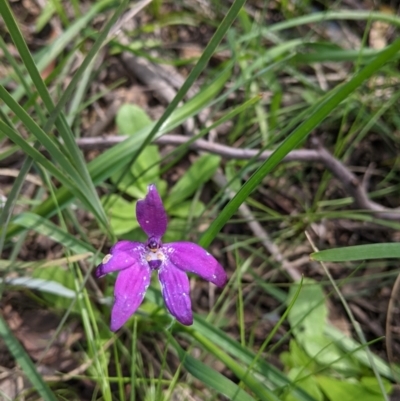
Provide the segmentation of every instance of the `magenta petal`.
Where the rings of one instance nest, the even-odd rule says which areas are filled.
[[[223,268],[213,256],[197,244],[189,242],[176,242],[174,243],[164,244],[163,247],[165,250],[171,263],[181,270],[187,272],[193,273],[210,282],[220,287],[224,286],[227,281],[227,275]]]
[[[122,327],[130,317],[138,308],[142,302],[151,279],[151,271],[148,265],[139,263],[137,263],[120,272],[116,280],[114,291],[114,303],[111,314],[111,322],[110,327],[112,331],[115,331]]]
[[[154,237],[160,240],[167,228],[167,216],[161,199],[156,189],[155,185],[149,185],[147,194],[145,198],[137,202],[136,209],[136,216],[139,223],[144,232],[150,237]]]
[[[193,317],[191,307],[189,279],[186,274],[166,261],[159,270],[159,279],[161,286],[163,297],[168,310],[179,322],[185,325],[191,325],[193,322]]]
[[[96,277],[100,277],[106,274],[117,271],[125,269],[137,263],[141,262],[142,256],[145,252],[145,248],[143,244],[138,242],[124,241],[119,241],[110,249],[110,253],[104,257],[102,262],[97,268],[95,273]]]

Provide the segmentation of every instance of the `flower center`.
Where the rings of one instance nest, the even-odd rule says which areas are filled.
[[[158,269],[161,265],[165,258],[164,254],[161,249],[161,244],[156,239],[152,238],[150,238],[147,243],[147,247],[148,251],[146,253],[145,257],[151,269],[154,270]]]
[[[148,241],[147,247],[153,252],[156,252],[160,245],[154,238],[150,238]]]

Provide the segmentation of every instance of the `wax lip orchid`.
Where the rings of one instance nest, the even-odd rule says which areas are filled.
[[[224,286],[227,280],[227,276],[223,268],[212,255],[195,243],[187,242],[176,242],[164,244],[160,241],[167,228],[167,216],[161,199],[154,185],[149,185],[146,197],[138,201],[136,207],[136,215],[139,224],[148,237],[145,243],[126,241],[117,242],[96,269],[96,277],[101,277],[112,272],[119,271],[114,290],[114,303],[111,315],[111,330],[115,331],[119,329],[139,307],[143,300],[151,278],[152,271],[157,270],[163,296],[167,309],[179,322],[185,325],[191,325],[193,321],[190,296],[190,287],[187,273],[194,273],[206,280],[220,287]]]

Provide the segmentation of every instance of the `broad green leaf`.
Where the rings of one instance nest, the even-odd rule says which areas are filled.
[[[213,175],[220,164],[221,158],[215,155],[207,154],[199,157],[190,167],[187,171],[172,188],[168,197],[166,200],[165,204],[166,210],[184,201],[193,194],[199,187],[201,185],[208,181]]]
[[[379,374],[391,380],[395,380],[396,375],[400,375],[400,369],[395,365],[391,368],[388,363],[378,356],[373,354],[368,354],[361,344],[353,339],[348,337],[332,325],[328,324],[325,329],[325,335],[334,341],[337,346],[347,354],[351,354],[351,357],[359,362],[363,365],[370,368],[371,366],[371,358],[373,359],[374,367],[378,370]]]
[[[377,382],[376,377],[372,376],[363,376],[360,380],[362,385],[367,388],[370,392],[374,393],[381,394],[380,389],[379,383]],[[392,384],[387,380],[383,380],[383,384],[385,389],[388,394],[390,394],[392,389]]]
[[[302,367],[307,366],[311,370],[313,370],[315,364],[312,360],[304,351],[298,344],[295,340],[291,339],[289,346],[289,352],[283,352],[280,356],[281,361],[283,362],[285,366],[289,368]]]
[[[328,313],[325,303],[325,297],[321,285],[310,279],[304,279],[303,285],[294,305],[292,307],[288,315],[288,320],[295,334],[301,334],[306,332],[311,335],[323,333],[324,328],[326,324],[327,313]],[[290,287],[288,302],[288,304],[295,293],[296,293],[298,284],[296,283]]]
[[[330,366],[343,372],[353,372],[358,370],[357,365],[341,351],[337,347],[332,340],[325,336],[324,331],[327,324],[327,318],[328,312],[322,287],[321,285],[313,280],[309,279],[304,281],[302,289],[288,315],[288,320],[291,326],[296,339],[310,357],[314,359],[321,365],[326,366]],[[291,285],[289,301],[297,289],[297,285]]]
[[[314,335],[310,334],[304,335],[297,335],[297,339],[309,356],[314,359],[320,365],[329,367],[347,375],[352,375],[361,373],[359,366],[353,362],[351,356],[344,353],[338,348],[334,342],[323,334],[316,334]]]
[[[297,367],[290,370],[288,374],[288,378],[298,385],[301,388],[309,394],[317,401],[324,401],[324,398],[323,394],[319,388],[316,379],[312,376],[310,371],[306,367],[302,366],[303,367]],[[295,394],[289,393],[284,399],[284,401],[297,401],[298,399]]]
[[[368,260],[372,259],[395,258],[400,258],[400,243],[381,243],[377,244],[360,245],[326,250],[313,253],[310,255],[311,259],[319,261],[342,262],[347,261]]]
[[[324,392],[327,398],[331,401],[381,401],[384,399],[382,394],[375,391],[371,391],[370,385],[367,386],[364,384],[354,380],[353,381],[333,378],[334,377],[321,376],[317,376],[317,381]],[[388,384],[390,383],[386,382],[387,389],[390,391]]]
[[[151,125],[152,121],[145,111],[137,105],[131,104],[123,104],[119,109],[116,116],[116,122],[118,129],[118,133],[122,135],[133,135],[137,132],[146,127]]]
[[[105,196],[102,200],[107,201],[110,206],[108,210],[109,220],[112,229],[115,235],[118,236],[128,232],[138,227],[138,223],[136,219],[136,215],[135,202],[129,202],[124,199],[120,196],[113,193],[110,197]]]
[[[110,224],[115,235],[118,236],[125,234],[139,227],[139,225],[136,220],[137,219],[130,219],[124,218],[117,216],[111,216],[110,219]]]
[[[106,209],[108,205],[112,205],[108,209],[108,214],[115,217],[119,217],[127,220],[129,219],[136,220],[135,203],[137,202],[129,202],[117,194],[113,194],[108,197],[104,196],[102,200],[105,204]]]
[[[159,163],[161,159],[159,152],[158,147],[154,145],[149,145],[151,146],[146,147],[132,165],[131,168],[131,172],[136,181],[136,183],[140,191],[137,197],[142,199],[147,193],[147,189],[148,185],[153,183],[157,185],[159,180],[160,170]]]
[[[161,184],[159,176],[160,172],[159,162],[161,159],[157,146],[151,145],[146,147],[132,165],[129,172],[122,171],[117,173],[112,176],[112,182],[118,185],[118,189],[138,199],[145,197],[148,185],[154,183],[158,188],[167,184]]]
[[[231,160],[226,163],[225,168],[225,175],[227,179],[228,183],[230,183],[229,187],[232,191],[236,192],[240,190],[241,185],[241,181],[239,176],[238,175],[235,167],[237,163],[235,160]]]
[[[189,201],[185,201],[170,207],[167,211],[168,215],[177,217],[185,219],[190,216],[197,217],[201,216],[205,209],[205,205],[200,201],[193,201],[195,202]]]
[[[151,145],[144,148],[136,160],[132,165],[129,171],[122,171],[113,175],[111,179],[113,183],[118,185],[118,189],[136,198],[143,198],[147,192],[147,186],[152,183],[157,184],[159,178],[160,172],[159,162],[161,159],[157,146]],[[132,104],[124,104],[119,110],[116,118],[116,122],[118,127],[118,132],[122,135],[134,135],[141,130],[151,126],[152,122],[150,118],[144,110],[137,106]]]

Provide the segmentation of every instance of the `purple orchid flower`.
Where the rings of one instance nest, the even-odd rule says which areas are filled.
[[[115,297],[111,315],[111,330],[115,331],[122,327],[129,318],[138,308],[142,302],[150,282],[152,270],[157,270],[164,300],[168,310],[179,322],[185,325],[191,325],[193,321],[190,296],[190,287],[187,272],[194,273],[220,287],[224,286],[227,280],[227,276],[223,268],[214,257],[195,243],[187,242],[177,242],[162,244],[161,239],[167,229],[167,216],[161,199],[154,184],[150,185],[146,197],[138,201],[136,207],[136,214],[139,224],[148,237],[147,243],[124,241],[119,241],[111,249],[109,254],[105,256],[102,262],[96,269],[95,277],[101,277],[111,272],[120,271],[116,280],[114,291]]]

